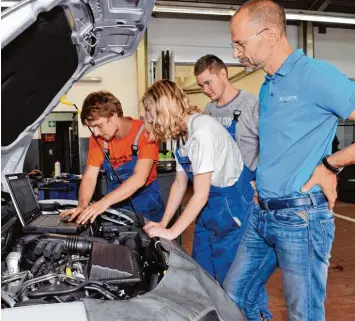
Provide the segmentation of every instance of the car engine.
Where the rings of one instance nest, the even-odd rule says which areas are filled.
[[[95,221],[94,225],[78,236],[56,234],[26,235],[19,233],[15,225],[2,232],[2,269],[1,290],[2,308],[7,308],[27,305],[77,301],[86,298],[92,298],[106,300],[126,300],[145,293],[154,289],[164,275],[167,268],[166,260],[169,254],[160,247],[159,240],[151,240],[136,223],[121,219],[108,213]]]

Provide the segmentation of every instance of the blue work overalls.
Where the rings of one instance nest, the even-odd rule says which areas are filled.
[[[233,118],[231,124],[228,126],[224,126],[230,134],[235,142],[236,140],[237,142],[236,132],[238,123],[238,119],[241,114],[241,111],[237,110],[235,110],[233,114]]]
[[[165,206],[162,197],[161,191],[158,183],[155,179],[150,185],[143,187],[131,196],[134,207],[137,213],[141,214],[149,220],[159,223],[163,215]],[[116,170],[121,181],[123,182],[133,175],[135,166],[137,161],[138,152],[138,144],[140,136],[144,128],[143,124],[135,137],[135,141],[132,145],[132,160],[120,166]],[[112,191],[121,184],[118,180],[106,158],[105,157],[103,164],[104,169],[108,179],[108,192]],[[113,207],[117,207],[126,209],[133,211],[129,198],[114,205]],[[104,140],[104,145],[105,153],[109,154],[108,143]]]
[[[268,299],[265,286],[264,286],[260,293],[259,306],[260,312],[269,320],[272,316],[268,309]],[[236,135],[237,131],[238,119],[242,112],[236,109],[233,114],[233,119],[230,126],[224,126],[236,142],[237,139]],[[256,178],[256,171],[251,171],[248,167],[244,165],[242,176],[245,172],[246,180],[241,184],[248,184],[250,187],[250,181],[255,180]],[[252,211],[254,207],[254,203],[252,202],[247,210],[248,214],[246,214],[247,218],[243,228],[243,224],[239,232],[238,237],[238,241],[236,245],[238,247],[242,237],[248,224],[249,215]]]
[[[253,202],[253,196],[254,192],[250,184],[253,173],[245,166],[243,171],[237,182],[232,186],[222,188],[211,185],[209,196],[207,203],[204,207],[196,220],[194,236],[192,257],[222,285],[223,281],[235,258],[237,249],[248,221]],[[176,154],[177,160],[183,168],[190,181],[193,182],[193,175],[191,171],[191,162],[187,155],[185,158],[180,155],[180,149],[177,149]],[[242,226],[239,226],[234,218],[240,222]]]

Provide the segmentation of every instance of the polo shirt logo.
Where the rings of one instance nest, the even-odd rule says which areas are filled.
[[[283,96],[279,97],[279,102],[294,102],[298,100],[298,97],[294,95],[295,96],[291,96],[290,95],[286,96]]]

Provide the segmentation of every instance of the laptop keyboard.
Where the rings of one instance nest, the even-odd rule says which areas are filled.
[[[61,225],[63,223],[60,221],[60,217],[57,215],[41,215],[32,223],[34,226],[41,227],[53,227]]]

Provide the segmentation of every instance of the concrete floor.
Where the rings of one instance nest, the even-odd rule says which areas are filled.
[[[326,321],[355,321],[355,204],[350,204],[338,202],[335,207],[334,212],[339,215],[345,216],[345,218],[336,217],[335,221],[336,225],[336,235],[332,250],[329,271],[326,305]],[[268,282],[267,286],[269,297],[269,306],[274,316],[272,320],[279,321],[287,321],[287,312],[284,297],[280,270],[278,270],[272,276]],[[191,253],[192,247],[194,225],[192,224],[184,233],[182,237],[182,242],[183,246],[188,253]],[[353,221],[345,219],[347,218],[353,219]],[[187,195],[185,202],[189,199]]]

